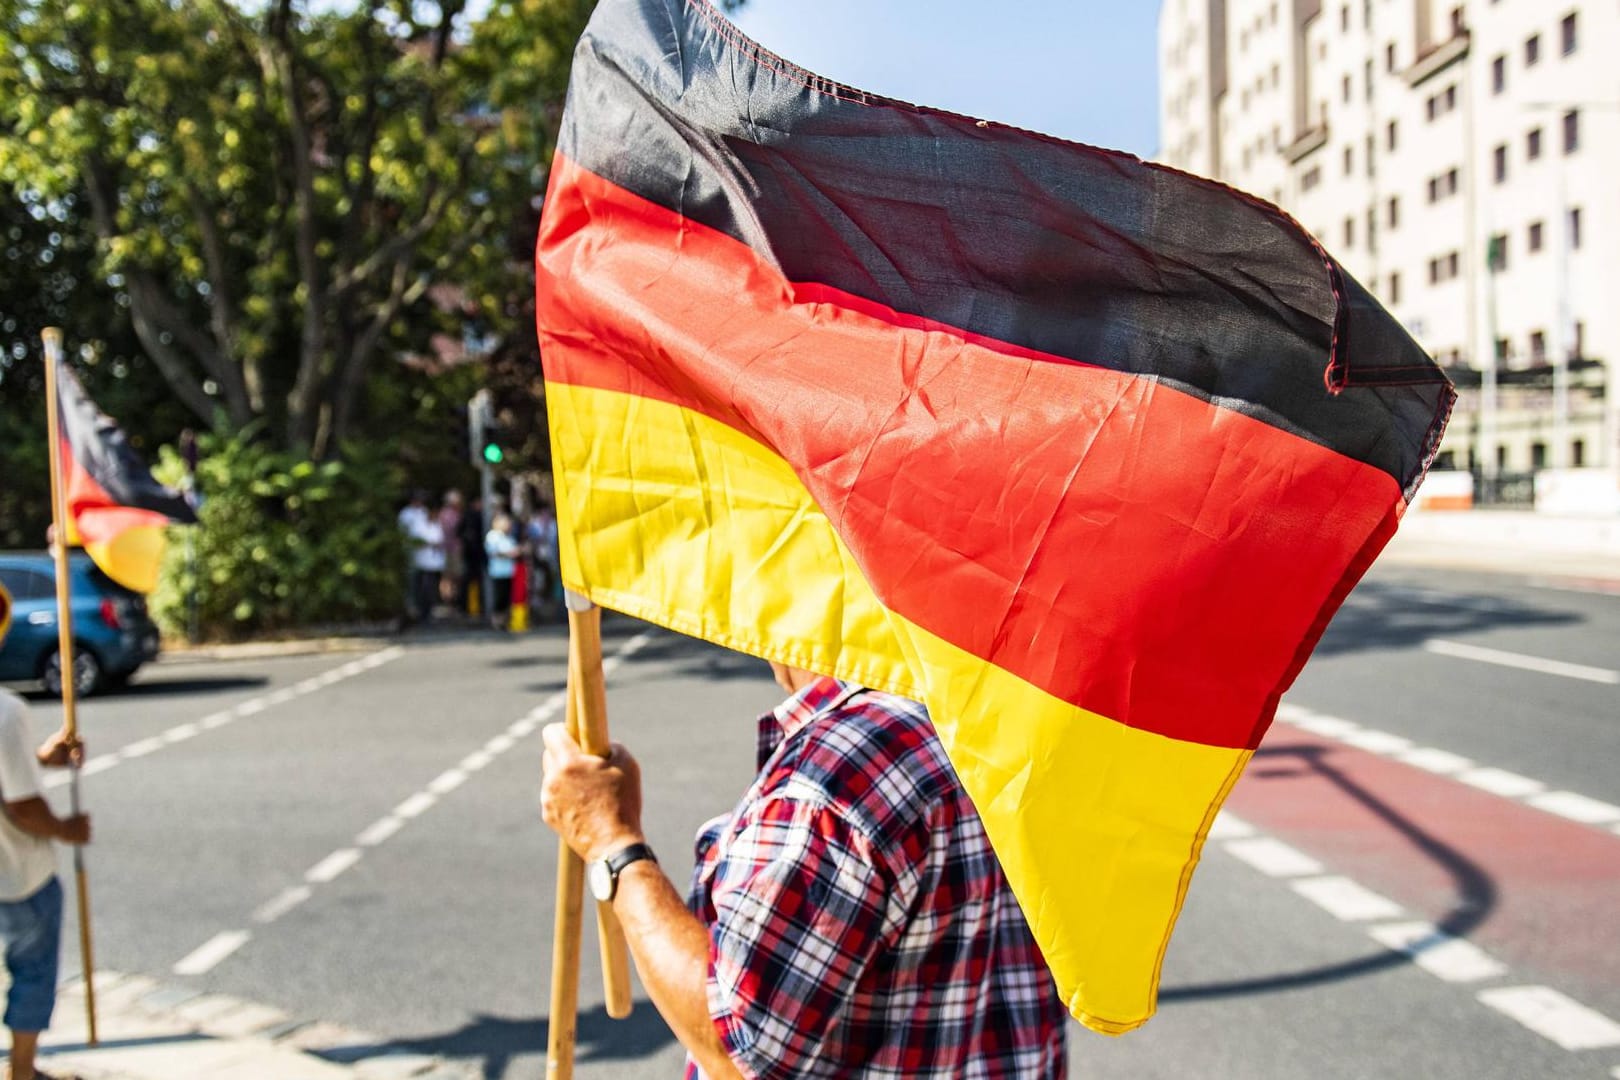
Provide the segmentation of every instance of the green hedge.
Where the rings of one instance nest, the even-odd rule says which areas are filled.
[[[173,528],[160,582],[149,603],[164,631],[178,636],[190,633],[194,589],[198,638],[226,640],[316,626],[360,623],[394,618],[402,613],[407,548],[394,516],[400,488],[394,468],[381,453],[360,451],[336,461],[314,463],[254,443],[248,433],[229,437],[202,437],[195,481],[202,498],[198,525]],[[184,468],[168,449],[158,473],[171,482],[184,474]]]

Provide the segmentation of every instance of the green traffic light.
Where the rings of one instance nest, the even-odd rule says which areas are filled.
[[[504,455],[502,448],[498,444],[492,443],[486,443],[483,449],[483,456],[486,462],[493,464],[498,464],[503,461]]]

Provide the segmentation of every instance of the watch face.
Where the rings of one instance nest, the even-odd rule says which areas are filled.
[[[600,901],[608,901],[612,899],[613,893],[613,876],[606,860],[599,860],[590,864],[588,868],[588,880],[590,889],[594,898]]]

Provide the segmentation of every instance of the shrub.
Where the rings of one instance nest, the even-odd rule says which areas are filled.
[[[253,442],[250,433],[202,437],[195,481],[201,496],[198,525],[190,527],[189,547],[184,528],[173,529],[160,583],[150,600],[155,619],[170,633],[188,633],[194,598],[198,636],[204,639],[230,639],[326,624],[349,624],[397,617],[402,611],[407,548],[394,518],[398,483],[391,465],[379,452],[361,450],[334,461],[315,463]],[[171,480],[184,468],[168,449],[159,471]]]

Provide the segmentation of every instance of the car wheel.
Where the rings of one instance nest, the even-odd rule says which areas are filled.
[[[76,693],[81,696],[89,696],[99,689],[103,681],[103,672],[101,663],[94,653],[88,649],[80,648],[74,651],[74,684]],[[47,693],[60,698],[62,690],[62,674],[59,650],[53,650],[44,662],[40,675],[41,681]]]

